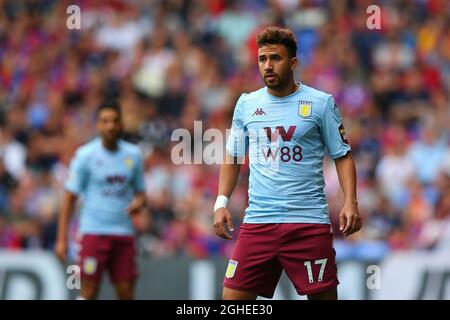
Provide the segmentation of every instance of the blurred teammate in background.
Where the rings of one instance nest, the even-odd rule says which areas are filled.
[[[56,248],[56,254],[62,261],[66,260],[68,245],[68,225],[78,197],[82,196],[79,231],[80,235],[80,246],[78,261],[81,271],[81,284],[80,299],[96,299],[103,272],[108,271],[112,282],[115,286],[117,294],[120,299],[132,299],[137,271],[135,259],[136,253],[133,223],[131,217],[141,211],[146,204],[144,191],[143,170],[143,164],[139,148],[120,139],[122,128],[121,110],[117,103],[109,102],[100,106],[97,111],[97,121],[96,126],[100,137],[95,139],[80,147],[71,162],[69,177],[65,185],[65,193],[63,206],[60,214]]]
[[[249,94],[242,94],[235,107],[232,123],[232,131],[227,142],[226,163],[221,166],[218,196],[215,207],[214,227],[217,235],[226,239],[233,239],[224,226],[233,231],[231,216],[226,206],[238,179],[242,157],[249,151],[250,167],[249,190],[249,205],[225,276],[223,299],[256,299],[257,294],[271,299],[283,268],[300,295],[307,295],[309,299],[337,299],[337,287],[338,283],[332,232],[324,190],[323,166],[322,162],[326,148],[335,162],[340,183],[345,196],[345,202],[340,214],[340,230],[347,236],[359,230],[362,226],[357,204],[355,166],[338,109],[331,95],[294,81],[294,71],[298,62],[296,55],[297,46],[295,37],[291,30],[270,26],[257,37],[259,69],[266,87]]]

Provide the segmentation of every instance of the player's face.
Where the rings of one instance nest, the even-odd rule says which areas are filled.
[[[287,87],[293,79],[293,72],[297,64],[297,57],[290,57],[287,48],[281,44],[267,44],[258,49],[258,57],[259,71],[266,86],[271,89],[280,90]]]
[[[101,137],[108,142],[115,142],[119,137],[122,130],[122,124],[120,116],[116,110],[110,109],[102,109],[98,115],[97,122],[97,130]]]

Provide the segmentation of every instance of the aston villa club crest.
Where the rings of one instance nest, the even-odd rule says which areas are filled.
[[[83,270],[86,274],[91,275],[95,274],[95,273],[97,269],[97,262],[96,258],[92,257],[86,257],[84,261],[83,268]]]
[[[238,263],[237,261],[233,260],[229,260],[229,262],[226,273],[226,278],[228,278],[229,279],[234,277],[235,273]]]
[[[133,165],[133,159],[129,158],[126,158],[125,157],[124,162],[128,169],[131,169]]]
[[[311,116],[312,112],[312,102],[310,101],[299,101],[299,103],[298,114],[302,117],[306,118]]]

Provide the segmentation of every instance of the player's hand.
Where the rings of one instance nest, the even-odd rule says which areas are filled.
[[[56,242],[55,249],[55,253],[57,257],[61,262],[65,262],[67,258],[67,256],[68,246],[67,241],[63,241],[59,240]]]
[[[132,201],[128,207],[128,213],[132,216],[140,212],[140,210],[144,208],[145,204],[145,201],[138,197],[135,197]]]
[[[348,236],[360,230],[362,226],[362,221],[359,212],[357,204],[351,203],[345,203],[339,215],[340,229],[344,234],[344,236]]]
[[[228,228],[231,232],[234,231],[234,227],[233,227],[231,215],[227,209],[225,208],[220,208],[215,211],[214,220],[214,225],[213,223],[215,233],[220,237],[221,237],[227,240],[231,240],[232,236],[227,231],[225,227],[225,224],[227,224]]]

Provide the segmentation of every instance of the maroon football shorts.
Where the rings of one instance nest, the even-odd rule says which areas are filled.
[[[114,284],[120,281],[133,281],[137,276],[137,268],[135,259],[136,255],[135,238],[132,236],[110,235],[104,235],[84,234],[79,241],[79,247],[78,261],[81,271],[81,279],[96,282],[100,282],[104,271],[108,271],[111,280]]]
[[[224,287],[241,291],[252,292],[267,298],[272,298],[283,269],[293,284],[299,295],[308,295],[336,287],[339,283],[337,276],[337,270],[335,262],[335,251],[333,245],[333,234],[329,224],[287,223],[279,223],[255,224],[243,223],[240,228],[240,232],[227,269],[224,281]]]

